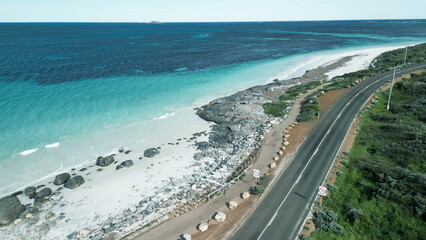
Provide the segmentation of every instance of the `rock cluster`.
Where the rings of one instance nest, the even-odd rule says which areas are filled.
[[[97,158],[96,164],[97,166],[101,166],[104,167],[109,165],[113,163],[114,161],[114,157],[111,155],[104,157],[101,156]]]

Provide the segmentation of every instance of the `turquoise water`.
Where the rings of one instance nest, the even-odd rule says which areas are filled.
[[[150,26],[139,29],[131,25],[102,25],[93,37],[91,32],[97,25],[67,25],[69,29],[65,33],[61,24],[53,25],[47,31],[45,25],[41,25],[40,29],[24,25],[31,30],[18,34],[6,31],[10,25],[1,25],[3,37],[0,43],[6,50],[0,59],[0,134],[0,196],[57,173],[94,160],[97,156],[109,153],[121,146],[150,146],[167,140],[167,135],[190,137],[193,121],[193,108],[198,107],[217,97],[224,96],[251,86],[268,82],[276,78],[288,78],[302,75],[306,70],[328,61],[327,54],[370,46],[386,46],[418,42],[426,39],[424,25],[417,25],[411,35],[403,36],[387,32],[374,31],[377,26],[359,32],[355,29],[348,32],[343,31],[344,23],[331,23],[326,26],[321,25],[323,30],[329,28],[329,32],[316,31],[318,23],[310,23],[257,25],[253,23],[252,28],[239,24]],[[171,125],[175,121],[187,122],[187,130],[176,129],[176,133],[165,133],[160,124]],[[297,27],[310,28],[298,32]]]

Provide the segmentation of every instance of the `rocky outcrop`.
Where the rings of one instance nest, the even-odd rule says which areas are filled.
[[[0,200],[0,226],[8,225],[9,224],[13,222],[19,217],[21,213],[25,211],[25,207],[24,207],[16,196],[8,196],[1,199]]]
[[[65,181],[64,187],[70,189],[74,189],[78,187],[84,183],[85,182],[83,177],[79,175],[76,176],[71,178],[66,182]]]
[[[204,158],[204,154],[202,153],[195,153],[193,157],[195,161],[196,160],[199,161],[203,159]]]
[[[113,163],[114,161],[114,157],[111,155],[104,157],[101,156],[97,158],[96,165],[104,167],[109,165]]]
[[[63,184],[71,177],[69,173],[63,173],[61,174],[60,174],[56,176],[54,182],[53,180],[53,184],[57,185],[61,185]]]
[[[33,199],[36,193],[36,187],[30,186],[31,187],[26,187],[24,191],[25,196],[30,197],[28,198]]]
[[[150,157],[151,158],[159,154],[161,152],[158,149],[154,148],[148,148],[150,149],[146,149],[144,152],[144,156],[146,157]]]
[[[47,187],[48,188],[43,188],[43,189],[36,193],[34,199],[37,201],[42,200],[42,199],[47,197],[51,195],[52,194],[52,190],[51,189]]]

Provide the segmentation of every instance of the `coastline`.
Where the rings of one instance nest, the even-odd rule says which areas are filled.
[[[83,176],[89,180],[78,189],[69,191],[65,190],[51,197],[51,201],[41,208],[40,218],[45,219],[46,211],[56,212],[57,216],[55,226],[50,226],[46,238],[64,237],[76,230],[81,236],[81,229],[91,229],[87,235],[102,237],[107,228],[111,232],[121,229],[123,233],[132,231],[153,221],[159,219],[167,217],[167,213],[178,205],[186,204],[189,199],[194,201],[198,197],[203,195],[203,191],[215,190],[228,180],[229,174],[242,163],[242,159],[247,158],[253,150],[257,148],[264,135],[269,132],[272,127],[281,121],[267,116],[263,112],[262,104],[276,98],[288,87],[299,82],[308,81],[318,75],[313,69],[306,74],[312,77],[284,80],[250,88],[212,102],[197,111],[206,120],[216,122],[215,126],[211,128],[212,123],[203,121],[194,114],[194,121],[200,122],[199,132],[192,136],[188,135],[168,143],[152,143],[153,147],[161,147],[159,157],[138,159],[143,155],[144,148],[132,147],[131,152],[127,154],[115,152],[115,159],[118,163],[131,158],[136,166],[118,171],[111,166],[103,168],[102,173],[97,173],[94,164],[80,166],[89,170],[82,171],[78,169],[71,171]],[[361,61],[362,56],[356,55],[350,55],[343,61],[328,61],[328,65],[321,64],[322,71],[331,72],[331,69],[342,68],[343,64],[355,61],[362,69],[369,60]],[[234,139],[221,140],[229,134],[221,134],[223,130],[240,128],[242,124],[230,124],[231,120],[244,121],[243,131]],[[21,223],[11,231],[0,229],[0,233],[11,234],[24,231],[25,224]],[[203,145],[204,151],[196,151],[195,141],[200,142],[208,142],[208,136],[215,146]],[[215,113],[219,112],[226,113],[233,112],[228,116],[207,116],[206,110]],[[195,181],[207,175],[212,175],[214,179],[207,179],[203,182]],[[163,115],[160,119],[180,116],[180,114],[168,115]],[[33,224],[33,231],[47,222]],[[20,199],[23,204],[32,203],[20,195]],[[192,158],[198,153],[202,154],[198,160]],[[141,169],[148,174],[141,179]],[[183,125],[170,126],[171,129],[184,127]],[[241,116],[245,115],[252,117],[248,121]],[[147,186],[156,183],[152,185],[151,192],[147,190]],[[193,190],[190,197],[184,193]],[[381,52],[372,52],[368,57]],[[242,149],[235,146],[250,146]],[[147,214],[150,207],[153,213]],[[251,136],[244,139],[241,135]],[[141,181],[147,183],[138,186]],[[81,212],[87,213],[83,218]],[[177,168],[181,173],[176,175]],[[340,74],[338,70],[332,74]],[[177,176],[173,180],[168,177]],[[210,184],[212,180],[218,184]],[[170,190],[165,194],[165,188]],[[60,220],[59,216],[66,216]],[[103,233],[98,229],[105,229]],[[137,226],[130,227],[133,223]],[[151,202],[155,203],[153,207]]]

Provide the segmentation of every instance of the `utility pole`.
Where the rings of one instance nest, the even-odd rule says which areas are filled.
[[[404,61],[404,65],[406,65],[407,55],[408,50],[408,46],[406,46],[405,57]]]
[[[394,81],[396,72],[396,67],[395,67],[392,81],[389,95],[387,106],[387,110],[389,110],[391,95]]]

